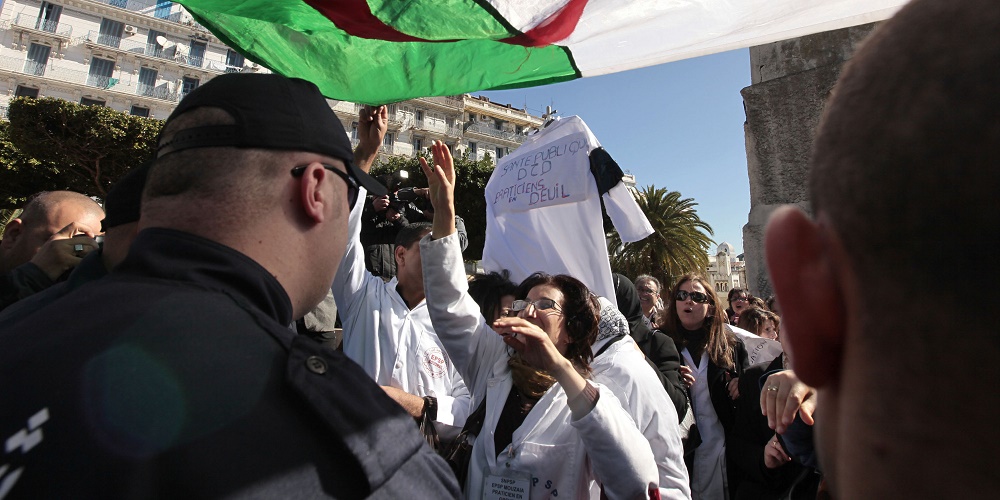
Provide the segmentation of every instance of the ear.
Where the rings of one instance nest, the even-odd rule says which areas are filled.
[[[301,178],[299,186],[303,211],[307,217],[315,223],[320,223],[326,220],[332,201],[332,193],[328,193],[321,189],[325,177],[331,174],[325,170],[321,164],[316,161],[307,166]]]
[[[824,387],[839,379],[847,322],[842,292],[830,251],[830,234],[795,206],[780,207],[773,213],[767,226],[765,240],[765,253],[773,287],[781,305],[786,348],[790,351],[796,373],[802,381],[814,387]]]
[[[401,268],[405,266],[405,256],[406,248],[400,245],[396,245],[394,249],[394,255],[397,266],[397,268]]]
[[[23,223],[21,219],[17,218],[8,222],[8,223],[5,227],[2,240],[0,240],[0,247],[8,249],[14,246],[23,229]]]

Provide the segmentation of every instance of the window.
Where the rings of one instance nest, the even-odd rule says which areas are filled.
[[[149,117],[150,109],[146,107],[137,106],[133,105],[130,110],[130,114],[134,116]]]
[[[165,19],[169,18],[173,5],[173,2],[168,0],[157,0],[154,15],[157,18]]]
[[[106,104],[104,100],[94,99],[85,97],[81,99],[80,104],[86,106],[102,106],[102,108]]]
[[[450,118],[446,118],[446,125],[449,129],[454,127],[455,123],[455,122],[454,118],[448,117]]]
[[[516,125],[515,128],[515,133],[519,135],[521,135],[523,132],[523,127],[519,125]]]
[[[475,142],[471,142],[471,141],[468,143],[469,147],[468,149],[471,156],[476,156],[477,154],[477,143]]]
[[[229,49],[227,53],[226,62],[227,67],[226,70],[227,73],[240,72],[244,66],[245,62],[245,59],[243,55],[231,49]]]
[[[389,147],[391,148],[394,142],[394,134],[392,133],[387,133],[384,138],[384,146]]]
[[[31,43],[29,47],[24,69],[24,73],[39,76],[44,75],[51,49],[48,45],[39,44],[35,43]]]
[[[53,4],[43,0],[40,10],[38,19],[36,22],[35,28],[45,31],[52,32],[56,31],[61,14],[62,6]]]
[[[39,89],[17,85],[15,93],[15,97],[37,98],[39,94]]]
[[[502,130],[503,128],[503,121],[501,120],[494,120],[494,126],[496,130]]]
[[[351,137],[352,141],[357,140],[358,138],[358,122],[352,122],[351,129]]]
[[[199,78],[187,77],[183,77],[182,84],[182,91],[181,89],[182,96],[189,93],[199,86],[200,82]]]
[[[496,157],[497,160],[503,157],[505,153],[505,152],[504,148],[500,147],[496,147],[495,149]]]
[[[164,48],[157,38],[162,36],[165,37],[165,33],[150,29],[148,33],[146,44],[145,54],[155,57],[162,57]]]
[[[102,19],[100,30],[97,42],[102,45],[119,48],[124,28],[124,24],[118,21],[107,19]]]
[[[188,64],[199,68],[202,66],[206,48],[206,42],[191,40],[188,60]]]
[[[91,61],[87,85],[103,88],[109,88],[117,83],[117,79],[111,78],[115,65],[115,61],[94,57]]]
[[[398,105],[394,103],[395,104],[390,104],[387,106],[387,110],[389,118],[392,119],[397,113],[398,109]]]
[[[413,141],[413,146],[414,152],[419,152],[422,148],[422,138],[414,138]]]
[[[108,4],[114,6],[114,7],[123,8],[123,9],[127,7],[127,0],[108,0]]]
[[[422,121],[424,118],[424,112],[421,110],[416,110],[416,118],[418,121]]]
[[[141,67],[139,71],[138,79],[137,94],[145,96],[156,97],[154,94],[157,76],[157,70],[146,67]]]

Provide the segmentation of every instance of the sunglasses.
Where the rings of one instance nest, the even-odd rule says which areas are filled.
[[[545,310],[554,309],[558,312],[560,310],[558,305],[553,299],[544,299],[544,298],[536,301],[518,300],[514,301],[509,311],[511,315],[515,315],[521,311],[526,309],[529,305],[533,305],[536,310]]]
[[[710,303],[710,299],[709,296],[701,292],[688,292],[683,290],[679,290],[674,297],[678,301],[685,301],[690,297],[694,302],[703,304],[706,303]]]
[[[748,297],[744,296],[733,297],[733,302],[742,301],[748,301]]]
[[[343,179],[347,185],[348,191],[348,197],[349,207],[353,209],[358,198],[359,192],[359,186],[356,180],[347,173],[342,171],[331,165],[327,164],[321,164],[325,169],[334,173]],[[301,177],[308,165],[300,165],[293,168],[291,171],[292,177]]]

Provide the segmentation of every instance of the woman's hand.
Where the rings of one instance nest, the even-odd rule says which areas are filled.
[[[776,430],[778,434],[783,434],[794,419],[796,414],[800,415],[805,424],[814,425],[813,415],[816,407],[815,389],[803,383],[797,378],[792,370],[785,370],[768,376],[761,393],[760,400],[762,414],[767,416],[769,427]]]
[[[686,365],[681,365],[679,368],[681,382],[687,387],[689,388],[693,386],[696,380],[694,376],[691,368]]]
[[[727,385],[727,389],[731,399],[735,400],[739,398],[739,376],[730,380]]]
[[[775,469],[791,461],[791,457],[788,456],[779,442],[777,438],[777,434],[775,434],[768,442],[764,449],[764,458],[765,466],[769,469]]]
[[[500,335],[505,343],[519,353],[528,364],[536,368],[550,373],[554,378],[558,374],[554,371],[565,367],[559,365],[568,364],[568,360],[559,352],[547,333],[538,326],[520,317],[504,317],[496,320],[493,325],[493,329]]]

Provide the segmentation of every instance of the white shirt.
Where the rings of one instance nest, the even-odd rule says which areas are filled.
[[[420,242],[430,314],[449,353],[468,384],[476,406],[486,398],[486,415],[484,425],[474,444],[466,488],[468,498],[481,498],[485,468],[499,466],[529,473],[536,480],[530,498],[599,498],[602,484],[608,498],[626,498],[647,497],[648,490],[658,486],[658,474],[654,457],[649,445],[612,391],[598,383],[593,383],[600,393],[596,406],[586,415],[574,421],[566,401],[566,394],[558,383],[552,386],[532,408],[521,426],[514,432],[511,444],[503,450],[495,450],[494,430],[513,383],[508,365],[507,347],[481,316],[478,305],[469,295],[457,237],[451,236],[431,241],[427,236]]]
[[[349,237],[347,251],[337,272],[332,288],[343,326],[343,352],[357,363],[380,385],[391,386],[419,396],[434,396],[438,403],[437,421],[450,425],[462,426],[471,410],[469,391],[434,331],[425,300],[411,309],[396,290],[397,278],[387,283],[367,271],[364,264],[364,249],[360,242],[361,213],[363,206],[359,202],[350,215],[348,230]],[[358,198],[363,200],[365,193],[363,189]]]
[[[534,272],[541,271],[551,274],[567,274],[580,280],[596,294],[616,301],[605,238],[599,191],[591,171],[589,153],[601,145],[581,118],[573,116],[557,121],[527,139],[517,150],[501,159],[486,186],[487,223],[482,267],[488,271],[510,270],[512,282],[518,283]],[[607,212],[624,242],[637,241],[653,233],[652,227],[624,184],[620,182],[603,196]]]

